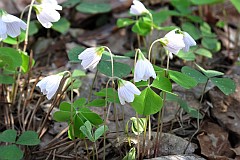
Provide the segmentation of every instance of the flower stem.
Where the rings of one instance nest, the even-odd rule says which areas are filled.
[[[154,157],[158,156],[159,147],[159,143],[161,143],[162,132],[163,126],[164,110],[165,112],[164,106],[166,99],[166,92],[162,91],[163,97],[163,106],[159,112],[158,117],[158,125],[157,130],[156,141],[154,149]],[[169,63],[170,57],[168,51],[166,51],[167,53],[167,64],[166,68],[165,77],[168,77]],[[159,134],[160,131],[160,136]]]
[[[98,69],[95,73],[93,81],[91,85],[91,86],[88,97],[88,104],[90,100],[91,100],[93,88],[94,86],[94,84],[96,80],[98,72]]]
[[[151,63],[151,54],[152,48],[155,43],[160,42],[160,39],[158,39],[154,41],[151,45],[149,49],[148,58],[148,59]]]
[[[191,137],[185,149],[184,150],[184,154],[186,152],[194,136],[199,132],[200,128],[200,118],[199,120],[200,113],[200,109],[198,106],[198,110],[197,123],[197,129]],[[209,80],[208,78],[207,81],[205,84],[201,94],[200,102],[199,102],[201,106],[202,102],[206,88]]]

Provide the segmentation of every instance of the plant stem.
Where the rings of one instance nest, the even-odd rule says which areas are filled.
[[[98,71],[98,69],[95,73],[93,81],[91,85],[90,91],[88,97],[88,104],[91,99],[92,93],[92,92],[94,85],[95,82],[97,77]]]
[[[159,112],[158,117],[158,125],[157,130],[156,141],[154,149],[154,157],[158,156],[159,147],[159,143],[161,143],[162,132],[163,126],[164,110],[165,112],[164,106],[166,99],[166,92],[162,91],[163,95],[163,106]],[[168,51],[166,51],[167,53],[167,64],[166,68],[165,77],[168,77],[169,63],[170,57]],[[159,134],[160,131],[160,136]],[[160,125],[161,123],[161,127]]]
[[[185,149],[184,148],[184,152],[185,154],[194,136],[199,132],[200,128],[200,118],[199,120],[200,112],[200,108],[198,108],[198,112],[197,123],[197,129],[191,137]],[[201,94],[200,102],[199,102],[201,106],[202,102],[206,88],[209,80],[208,78],[207,81],[205,84]]]

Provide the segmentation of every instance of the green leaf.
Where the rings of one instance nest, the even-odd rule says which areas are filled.
[[[99,139],[103,134],[109,130],[108,126],[105,125],[104,127],[104,125],[96,129],[96,131],[94,133],[94,139],[95,141]]]
[[[0,84],[11,84],[15,83],[15,79],[14,81],[13,76],[3,75],[0,74]]]
[[[114,76],[121,78],[127,76],[131,71],[131,69],[129,65],[122,63],[118,62],[114,62],[113,69],[114,67]],[[111,77],[112,75],[112,65],[110,61],[100,61],[100,62],[97,67],[98,67],[99,72],[100,72],[106,75]]]
[[[169,75],[170,79],[171,79],[179,85],[183,87],[184,88],[189,89],[196,86],[197,85],[197,81],[193,78],[187,75],[180,72],[169,70]]]
[[[71,112],[63,111],[58,111],[53,114],[53,118],[55,121],[62,122],[66,122],[70,120],[71,116]]]
[[[146,127],[147,123],[147,122],[146,118],[141,118],[131,117],[130,119],[132,122],[132,127],[131,127],[133,132],[135,135],[139,135],[143,132],[145,127]]]
[[[0,66],[6,68],[6,69],[15,71],[16,68],[21,66],[22,64],[22,58],[20,53],[16,50],[12,48],[5,47],[1,47],[3,48],[0,48]]]
[[[162,90],[166,92],[170,92],[171,94],[172,90],[172,85],[169,79],[165,77],[157,77],[153,82],[151,85],[152,87]]]
[[[103,121],[101,117],[97,114],[93,112],[88,108],[84,107],[80,108],[78,112],[78,116],[82,118],[84,120],[85,118],[85,121],[89,120],[87,121],[91,122],[91,124],[95,125],[99,125],[103,123]]]
[[[195,53],[199,55],[206,56],[204,57],[212,58],[212,54],[209,50],[202,48],[200,48],[196,50]]]
[[[209,79],[211,80],[213,84],[217,86],[225,95],[228,95],[234,92],[235,92],[236,88],[236,85],[234,81],[228,78],[213,78]]]
[[[86,99],[84,98],[80,98],[76,100],[75,100],[73,104],[74,108],[77,110],[81,107],[83,107],[86,103]]]
[[[4,146],[0,146],[0,159],[3,160],[19,160],[23,158],[23,152],[14,144],[12,145]]]
[[[118,99],[118,94],[115,89],[111,88],[108,88],[107,91],[107,101],[111,102],[118,103],[120,104],[119,97]],[[101,91],[97,92],[94,93],[94,95],[101,97],[106,97],[106,88],[103,88]]]
[[[103,99],[96,99],[92,101],[87,104],[86,106],[91,107],[89,106],[96,107],[104,107],[105,105],[105,100]]]
[[[76,5],[82,1],[83,0],[67,0],[69,1],[65,1],[62,5],[64,7],[72,7]]]
[[[34,21],[30,21],[29,30],[29,36],[33,36],[34,34],[38,33],[39,29],[36,23],[38,22],[35,20]]]
[[[201,35],[201,34],[200,30],[196,26],[189,22],[186,22],[182,24],[182,29],[190,34],[193,38],[193,39],[197,40],[200,39]]]
[[[191,51],[187,52],[185,52],[181,50],[180,50],[177,55],[178,57],[186,61],[194,61],[196,57]]]
[[[19,43],[24,41],[25,39],[25,33],[23,30],[20,35],[18,37],[14,38],[13,38],[9,36],[5,39],[4,38],[3,42],[11,45],[17,45]],[[17,40],[18,38],[18,42]]]
[[[108,60],[106,61],[111,61],[111,57],[109,52],[105,51],[102,53],[102,57],[101,60],[106,60],[104,61]],[[112,55],[114,61],[115,60],[120,59],[120,60],[124,59],[128,59],[130,58],[126,56]]]
[[[136,160],[136,151],[135,147],[134,147],[130,149],[129,153],[127,153],[127,155],[122,159],[125,160]]]
[[[132,31],[140,35],[145,36],[151,32],[152,28],[152,23],[150,19],[146,18],[142,18],[137,21],[136,22],[133,26],[132,29]]]
[[[38,134],[36,132],[32,131],[26,131],[22,133],[18,139],[16,143],[16,144],[25,145],[32,146],[37,145],[41,142],[40,141],[38,137]]]
[[[154,23],[158,25],[158,26],[164,22],[171,16],[178,16],[182,15],[180,13],[175,11],[176,10],[162,10],[158,12],[151,11],[153,12],[151,12],[153,17]]]
[[[144,89],[139,96],[137,95],[136,95],[134,100],[131,104],[131,105],[135,110],[138,114],[146,115],[150,115],[156,113],[161,109],[163,105],[163,101],[161,97],[154,92],[151,88],[148,87]]]
[[[217,45],[219,45],[219,41],[215,38],[208,38],[204,37],[201,41],[202,46],[210,50],[214,51],[218,51],[219,50],[219,46]]]
[[[70,27],[70,23],[67,19],[63,17],[64,18],[62,18],[58,21],[54,23],[53,24],[52,29],[54,29],[54,30],[59,32],[63,34],[67,32],[68,31]]]
[[[85,71],[83,71],[79,69],[75,69],[72,74],[73,79],[74,78],[81,77],[86,75]]]
[[[21,68],[24,73],[27,73],[28,72],[30,68],[29,65],[30,61],[30,57],[28,56],[26,52],[20,52],[21,54],[22,59],[22,63]],[[32,66],[34,66],[35,62],[35,61],[33,58],[31,64],[32,62]]]
[[[117,21],[117,25],[119,28],[128,26],[133,24],[135,21],[131,19],[127,18],[119,18]]]
[[[0,134],[0,142],[4,142],[15,143],[17,135],[17,134],[16,130],[6,130]]]
[[[77,63],[82,62],[78,59],[78,55],[82,52],[83,52],[85,48],[81,46],[76,46],[78,47],[75,47],[68,52],[68,57],[70,61],[71,62],[75,62]]]
[[[182,66],[181,72],[193,78],[199,83],[206,83],[208,78],[205,76],[200,72],[190,67],[186,66],[184,66],[183,68]]]
[[[212,4],[221,3],[225,1],[223,0],[191,0],[192,3],[196,5],[208,5]]]
[[[71,104],[67,102],[64,101],[63,103],[62,101],[59,107],[61,111],[66,111],[71,112]]]
[[[88,2],[84,2],[80,3],[80,4],[76,6],[76,10],[83,13],[94,14],[101,13],[105,13],[111,11],[111,5],[108,3],[104,3]]]
[[[80,129],[82,132],[90,141],[95,142],[94,138],[92,134],[92,126],[90,122],[88,121],[87,120],[84,124],[84,126],[81,126]]]
[[[191,117],[196,118],[202,119],[203,117],[198,111],[198,110],[189,106],[185,101],[178,97],[174,95],[170,94],[167,93],[166,98],[167,101],[171,101],[176,102],[180,105],[181,108],[183,108],[183,110],[187,112]]]
[[[205,75],[209,78],[215,77],[218,76],[224,75],[224,73],[218,71],[212,70],[206,70],[200,66],[196,64],[195,64],[204,74]]]
[[[139,87],[147,87],[149,85],[148,82],[149,81],[138,81],[140,82],[135,82],[135,86],[138,88]]]
[[[230,0],[231,4],[232,3],[239,13],[240,13],[240,1],[238,0]]]
[[[87,121],[83,119],[76,114],[75,114],[73,118],[73,123],[69,124],[68,135],[69,138],[73,140],[74,138],[75,137],[80,138],[84,138],[84,136],[80,129],[80,127],[84,125],[84,122]]]
[[[216,26],[223,29],[225,25],[226,25],[224,21],[219,20],[216,24]]]
[[[181,0],[172,0],[170,1],[173,6],[179,11],[185,15],[190,14],[191,14],[192,10],[191,12],[190,7],[191,4],[189,0],[183,0],[185,1]]]

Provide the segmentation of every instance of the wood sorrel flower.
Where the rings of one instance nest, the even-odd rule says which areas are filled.
[[[131,5],[130,9],[130,13],[137,16],[141,15],[145,13],[148,13],[149,12],[141,2],[137,0],[133,0],[133,5]]]
[[[78,59],[81,60],[82,60],[81,65],[82,65],[84,69],[91,68],[91,69],[95,68],[101,59],[103,51],[104,51],[104,48],[102,47],[93,47],[85,49],[82,53],[78,55]]]
[[[179,29],[175,29],[167,33],[164,37],[160,39],[160,41],[165,49],[169,51],[170,58],[172,58],[172,53],[174,54],[178,54],[178,53],[181,49],[185,47],[185,44],[183,38],[183,34]]]
[[[44,95],[47,95],[47,99],[50,100],[54,95],[59,87],[61,80],[64,77],[61,75],[51,75],[49,76],[48,76],[44,78],[40,81],[38,82],[36,86],[40,87],[41,91]]]
[[[183,49],[184,52],[188,52],[189,50],[190,46],[195,46],[196,44],[195,40],[186,32],[183,32],[183,39],[185,46]]]
[[[56,22],[60,19],[60,15],[58,11],[56,10],[62,10],[62,7],[59,5],[58,4],[56,0],[36,0],[37,4],[33,5],[34,8],[36,12],[38,21],[42,24],[43,27],[47,28],[51,28],[52,24],[52,22]]]
[[[7,13],[6,11],[0,9],[0,41],[6,39],[7,37],[7,35],[14,38],[20,35],[21,33],[21,29],[26,30],[27,25],[26,24],[26,23],[17,17]]]
[[[120,79],[118,81],[118,93],[119,99],[121,104],[124,105],[126,100],[126,102],[133,102],[134,100],[134,95],[137,94],[135,95],[140,95],[141,93],[139,89],[132,83],[131,82]]]
[[[138,59],[135,66],[134,77],[134,81],[137,82],[141,81],[141,80],[145,81],[149,79],[151,77],[155,79],[156,78],[156,74],[152,65],[149,61],[149,60],[145,58],[141,51],[139,49]]]

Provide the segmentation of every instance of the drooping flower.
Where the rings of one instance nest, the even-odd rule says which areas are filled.
[[[51,75],[49,76],[48,76],[44,78],[40,81],[38,82],[36,86],[40,87],[42,93],[47,96],[48,101],[49,100],[54,96],[56,92],[59,87],[61,80],[64,77],[61,75]]]
[[[121,104],[124,105],[126,101],[127,102],[129,103],[134,101],[134,95],[140,95],[141,93],[139,89],[132,83],[131,82],[120,79],[118,82],[118,93],[119,99]]]
[[[60,15],[58,11],[56,10],[62,10],[62,6],[58,5],[57,1],[55,0],[36,0],[37,4],[33,5],[34,8],[36,12],[38,21],[43,25],[43,27],[47,28],[51,28],[52,24],[52,22],[56,22],[60,19]]]
[[[134,77],[134,81],[137,82],[141,81],[141,80],[145,81],[149,79],[151,77],[155,79],[156,78],[156,74],[152,65],[149,60],[145,58],[141,51],[139,50],[138,60],[137,61],[135,66]]]
[[[14,38],[20,35],[21,33],[21,29],[26,30],[27,25],[26,24],[26,23],[17,17],[7,13],[6,11],[0,10],[0,40],[3,40],[7,38],[7,35]]]
[[[133,0],[133,5],[131,5],[130,9],[130,13],[137,16],[141,15],[145,13],[148,13],[149,12],[141,2],[137,0]]]
[[[181,49],[185,47],[185,45],[183,39],[183,34],[180,30],[176,29],[173,30],[167,33],[164,37],[165,38],[161,38],[160,41],[163,45],[164,48],[169,51],[170,56],[171,56],[173,52],[173,54],[178,54],[178,53]]]
[[[102,47],[93,47],[85,49],[82,53],[78,55],[78,59],[81,60],[82,60],[81,65],[82,65],[84,69],[91,68],[91,69],[95,68],[101,59],[103,51],[104,51],[104,48]]]
[[[195,46],[196,44],[195,40],[186,32],[183,32],[184,36],[183,34],[183,39],[185,46],[183,49],[184,52],[188,52],[190,47],[191,46]]]

